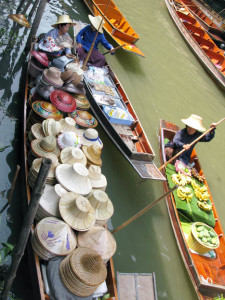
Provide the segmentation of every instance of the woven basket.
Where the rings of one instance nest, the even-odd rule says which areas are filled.
[[[214,246],[207,246],[197,238],[196,233],[195,227],[199,225],[199,226],[201,225],[210,229],[211,230],[213,230],[216,235],[217,235],[215,231],[209,226],[205,224],[200,222],[195,222],[197,223],[193,223],[192,226],[191,231],[187,239],[187,243],[189,247],[190,248],[195,251],[199,253],[200,254],[204,254],[210,251],[210,250],[214,250],[219,247],[219,241],[218,239],[218,244]]]

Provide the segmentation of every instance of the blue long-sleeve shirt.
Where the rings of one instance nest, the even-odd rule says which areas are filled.
[[[183,146],[187,144],[191,144],[194,140],[198,138],[202,133],[201,133],[197,131],[192,135],[189,135],[186,128],[179,130],[175,135],[173,140],[167,143],[165,146],[166,147],[176,148],[179,153],[182,149],[183,151]],[[190,147],[191,148],[187,150],[181,154],[178,158],[182,161],[187,165],[190,161],[191,154],[194,147],[195,147],[196,143]],[[200,142],[207,142],[211,141],[214,138],[215,134],[215,129],[213,129],[213,130],[206,134],[203,138],[198,141]]]
[[[88,52],[94,40],[97,32],[92,30],[90,25],[88,25],[82,29],[77,35],[76,40],[77,43],[81,43],[84,49]],[[98,33],[94,46],[94,49],[98,50],[98,44],[101,43],[106,49],[110,50],[114,47],[110,44],[109,44],[105,37],[103,33]]]

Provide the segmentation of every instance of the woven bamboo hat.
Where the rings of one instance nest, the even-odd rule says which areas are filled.
[[[101,168],[98,166],[94,165],[90,165],[88,169],[89,173],[89,178],[91,182],[93,188],[98,189],[98,188],[105,189],[107,185],[107,181],[105,176],[101,173]]]
[[[23,14],[10,14],[8,17],[12,20],[21,25],[26,27],[30,28],[31,26],[26,18]]]
[[[115,254],[116,250],[116,241],[112,234],[104,227],[98,225],[94,225],[89,231],[85,232],[79,232],[77,238],[78,247],[84,247],[92,249],[96,251],[101,256],[105,263]]]
[[[93,164],[99,166],[103,165],[102,164],[101,155],[101,148],[96,145],[92,145],[88,146],[82,146],[82,149],[86,156],[89,164]]]
[[[54,154],[58,157],[60,154],[60,150],[57,146],[56,144],[56,140],[54,136],[48,136],[41,139],[36,139],[31,142],[31,148],[33,153],[38,157],[43,157],[45,154],[50,153]]]
[[[101,16],[97,16],[93,17],[92,15],[88,15],[88,17],[91,23],[97,31],[98,29],[100,33],[103,33],[103,26],[105,22],[104,19],[102,22],[102,18]]]
[[[61,215],[65,222],[71,226],[74,229],[78,231],[86,231],[90,229],[90,228],[94,226],[96,219],[95,215],[95,211],[94,209],[88,200],[88,199],[80,195],[78,195],[72,192],[68,192],[61,197],[59,203],[59,210]]]
[[[75,111],[69,114],[69,116],[75,120],[76,124],[83,128],[93,128],[97,126],[98,124],[98,122],[96,118],[95,118],[89,113],[87,111],[75,110]]]
[[[43,131],[45,136],[47,136],[51,135],[55,137],[61,132],[61,124],[60,122],[53,119],[54,118],[50,118],[48,119],[43,121],[42,124],[42,131]]]
[[[106,224],[109,219],[110,219],[114,212],[114,208],[112,203],[108,196],[104,191],[100,190],[93,190],[93,191],[90,197],[88,198],[92,206],[94,207],[96,216],[96,223],[102,226]]]
[[[57,141],[58,144],[61,150],[62,149],[69,147],[80,147],[81,145],[81,140],[78,134],[74,132],[64,132],[58,136]]]
[[[192,128],[198,130],[196,131],[203,132],[207,130],[203,127],[202,122],[202,118],[199,116],[194,114],[190,114],[192,115],[189,118],[185,119],[181,119],[182,122],[186,125]]]
[[[58,16],[57,22],[55,24],[51,25],[51,26],[55,28],[60,24],[65,24],[76,25],[76,23],[71,20],[69,16],[70,15],[60,15],[62,16]]]
[[[80,247],[76,249],[61,262],[60,267],[60,276],[63,283],[67,288],[70,292],[78,296],[86,297],[92,294],[102,282],[106,279],[107,275],[107,270],[104,262],[99,254],[95,251],[89,248]]]
[[[82,136],[82,137],[81,141],[82,145],[89,146],[94,144],[98,146],[102,149],[103,148],[103,144],[100,138],[99,139],[98,131],[96,129],[92,128],[89,128],[85,130]]]
[[[76,130],[75,125],[76,127],[76,123],[75,120],[70,117],[65,117],[67,118],[64,118],[60,120],[61,126],[61,132],[67,132],[65,131],[71,132],[75,132]]]
[[[86,166],[87,162],[86,156],[85,155],[81,149],[72,147],[67,147],[62,150],[60,155],[60,159],[63,164],[68,164],[72,165],[75,163],[80,163]]]
[[[46,136],[45,135],[42,129],[42,124],[40,123],[35,123],[31,128],[32,140],[35,139],[42,139]]]
[[[39,256],[45,260],[58,256],[62,256],[67,255],[73,251],[76,247],[77,242],[75,233],[72,230],[69,225],[62,221],[54,217],[49,217],[41,220],[37,225],[35,229],[35,232],[32,238],[32,245],[33,249]]]
[[[91,192],[92,188],[92,186],[89,178],[88,177],[88,171],[86,167],[83,164],[79,163],[75,163],[72,165],[66,164],[62,164],[57,167],[56,170],[55,174],[58,181],[63,187],[69,191],[80,194],[81,195],[87,195]]]

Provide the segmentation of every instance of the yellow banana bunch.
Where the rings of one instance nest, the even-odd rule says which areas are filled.
[[[211,211],[212,209],[212,204],[209,204],[206,202],[197,201],[197,206],[198,204],[199,208],[207,212]]]
[[[172,176],[172,180],[175,184],[180,186],[184,186],[188,183],[190,183],[189,178],[191,178],[183,174],[181,174],[180,172],[177,174],[173,174]]]
[[[205,201],[209,199],[209,195],[208,190],[206,186],[207,185],[203,185],[202,187],[194,180],[191,181],[192,188],[193,186],[195,196],[201,201]]]
[[[185,187],[179,186],[177,190],[177,194],[180,199],[182,200],[186,200],[187,202],[191,202],[191,197],[192,199],[193,195],[191,188],[187,187]]]

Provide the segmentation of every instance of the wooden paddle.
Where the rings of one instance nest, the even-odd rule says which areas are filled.
[[[125,44],[119,46],[115,48],[114,47],[114,51],[115,51],[127,45]],[[107,52],[103,53],[103,55],[105,55],[111,52],[109,49]]]
[[[162,199],[169,195],[170,194],[176,189],[178,188],[178,185],[175,185],[174,187],[160,197],[140,211],[132,217],[122,224],[115,229],[110,232],[113,233],[113,234],[117,232],[121,229],[125,227],[132,222],[149,210],[154,206]]]
[[[225,118],[224,118],[219,121],[220,122],[215,123],[215,126],[210,128],[196,139],[189,145],[191,146],[193,145],[201,139],[208,133],[216,127],[225,120]],[[165,166],[171,162],[176,158],[186,151],[188,149],[183,149],[173,157],[166,162],[161,166],[158,169],[160,170],[165,167]]]

